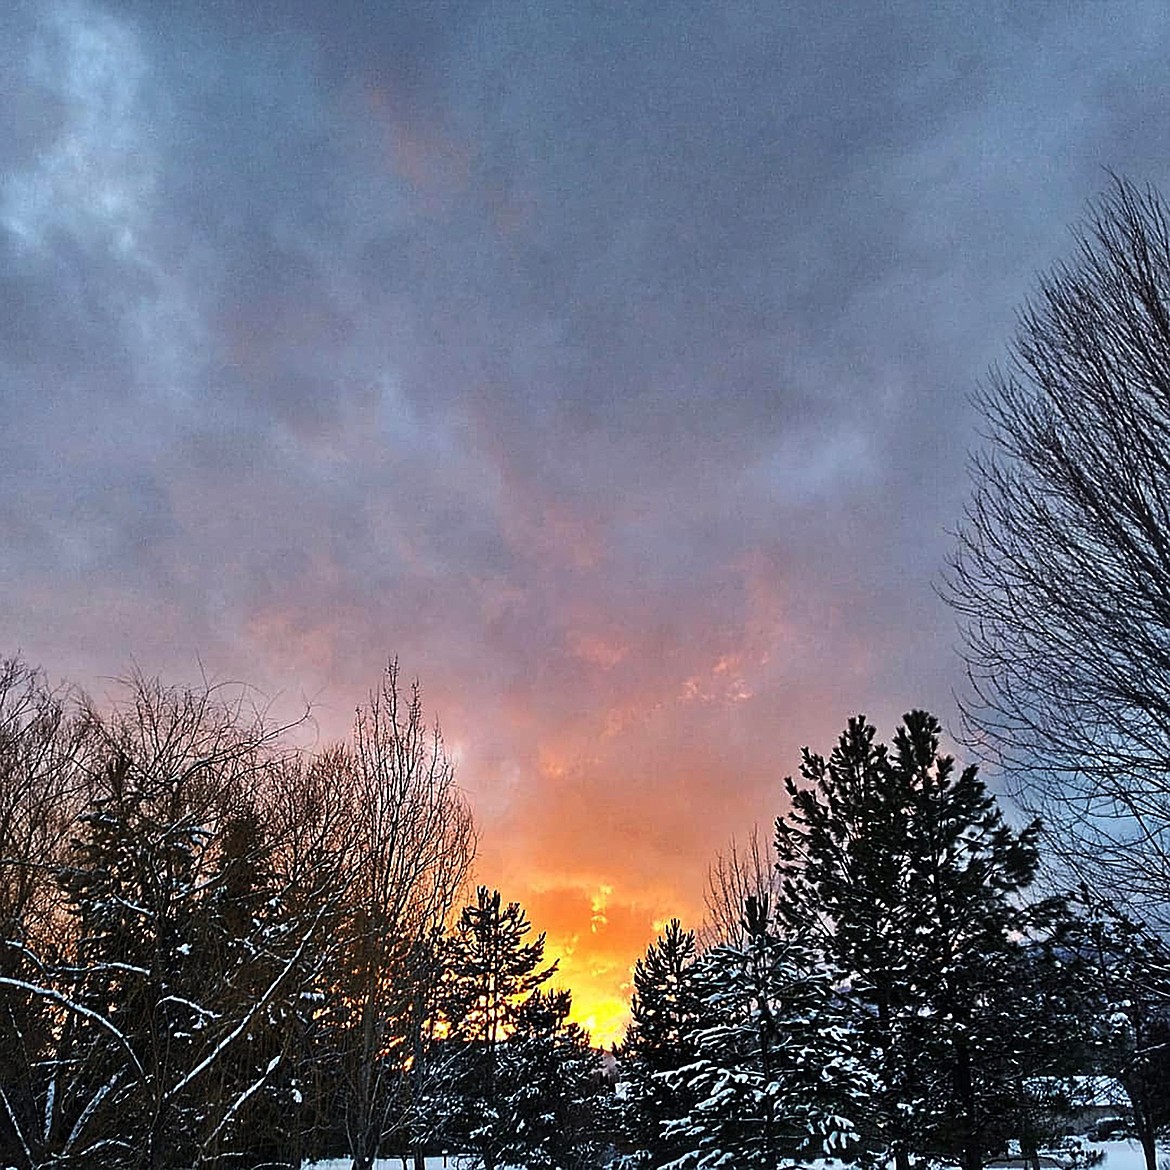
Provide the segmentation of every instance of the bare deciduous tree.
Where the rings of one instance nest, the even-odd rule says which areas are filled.
[[[426,1032],[432,1019],[439,976],[438,940],[465,884],[476,844],[470,813],[455,783],[454,769],[437,728],[426,726],[418,682],[404,695],[399,688],[397,662],[392,662],[368,704],[357,712],[352,749],[337,756],[338,782],[348,793],[356,836],[351,860],[353,876],[347,896],[343,970],[333,991],[333,1014],[338,1021],[339,1065],[346,1133],[356,1170],[367,1170],[389,1137],[406,1147],[418,1141],[414,1111],[426,1073]]]
[[[1001,760],[1025,806],[1043,816],[1067,863],[1163,916],[1170,912],[1170,224],[1160,196],[1117,178],[1078,233],[1075,256],[1044,277],[1022,316],[1006,368],[995,372],[977,400],[986,420],[988,447],[973,460],[975,487],[945,591],[964,619],[965,651],[972,691],[965,708],[973,737]]]
[[[70,693],[50,688],[43,675],[18,658],[0,661],[0,1161],[31,1160],[43,1123],[43,1058],[60,1020],[60,1007],[36,990],[45,982],[45,965],[62,946],[68,946],[69,926],[56,874],[67,853],[69,829],[86,793],[94,730]]]
[[[39,673],[15,661],[0,666],[0,1162],[32,1170],[69,1163],[110,1170],[249,1164],[296,1166],[347,1136],[360,1167],[389,1139],[421,1156],[421,1116],[448,915],[459,900],[476,844],[471,819],[438,732],[424,725],[419,687],[400,695],[395,664],[358,716],[353,742],[313,754],[293,747],[242,686],[169,687],[137,675],[125,680],[110,710],[102,712],[81,695],[52,692]]]
[[[30,1170],[66,1162],[94,1166],[212,1165],[273,1139],[251,1125],[287,1061],[289,1022],[305,989],[315,986],[326,947],[329,905],[318,889],[295,906],[280,870],[273,865],[275,821],[267,807],[297,763],[242,687],[169,688],[140,677],[128,678],[112,711],[102,715],[85,699],[67,706],[33,674],[16,669],[4,674],[1,797],[4,868],[29,877],[35,896],[17,895],[22,882],[10,881],[0,987],[10,1010],[0,1024],[2,1046],[21,1054],[27,1075],[4,1083],[20,1088],[23,1108],[6,1105],[14,1161]],[[30,930],[29,905],[42,910],[43,928]]]
[[[745,933],[744,909],[750,896],[760,903],[768,902],[774,904],[781,885],[776,866],[776,853],[770,837],[761,844],[758,827],[753,827],[746,843],[742,845],[733,839],[725,852],[720,852],[708,870],[705,897],[707,914],[698,936],[701,947],[706,950],[721,944],[737,944],[743,940]]]

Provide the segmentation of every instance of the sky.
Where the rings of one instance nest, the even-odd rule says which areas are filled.
[[[1037,274],[1071,251],[1070,228],[1114,172],[1170,190],[1170,6],[1157,2],[590,2],[10,0],[0,6],[0,647],[102,696],[131,666],[168,680],[245,679],[285,711],[310,702],[323,739],[339,738],[392,655],[440,722],[479,827],[479,877],[525,905],[600,1040],[620,1027],[633,961],[671,915],[699,924],[706,871],[717,852],[782,811],[781,786],[805,743],[826,753],[849,716],[865,711],[887,738],[903,711],[926,706],[953,728],[962,673],[955,620],[936,592],[968,489],[967,457],[981,440],[970,396],[1005,349]]]

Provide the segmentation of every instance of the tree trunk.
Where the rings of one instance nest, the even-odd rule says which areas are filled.
[[[1157,1170],[1157,1156],[1155,1135],[1153,1126],[1149,1122],[1148,1117],[1143,1116],[1138,1127],[1139,1133],[1139,1138],[1142,1148],[1146,1170]]]
[[[1123,1078],[1122,1083],[1129,1099],[1135,1132],[1142,1148],[1146,1170],[1157,1170],[1157,1160],[1155,1130],[1148,1105],[1140,1090],[1132,1079]]]
[[[979,1138],[974,1086],[969,1052],[962,1046],[957,1054],[954,1078],[955,1100],[963,1120],[961,1162],[962,1170],[982,1170],[982,1150]]]

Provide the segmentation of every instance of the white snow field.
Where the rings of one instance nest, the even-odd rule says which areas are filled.
[[[1105,1151],[1105,1160],[1097,1170],[1144,1170],[1144,1161],[1140,1145],[1135,1141],[1123,1140],[1089,1144],[1090,1148]],[[468,1160],[460,1160],[453,1156],[448,1158],[430,1157],[426,1158],[426,1170],[458,1170],[474,1165]],[[306,1164],[301,1170],[350,1170],[352,1163],[347,1157]],[[375,1170],[410,1170],[412,1163],[399,1158],[386,1158],[376,1160]]]
[[[301,1170],[351,1170],[352,1162],[350,1158],[340,1158],[306,1163]],[[395,1158],[376,1159],[373,1170],[409,1170],[414,1165],[411,1159]],[[426,1158],[426,1170],[459,1170],[459,1161],[453,1156],[449,1158],[431,1157]],[[1133,1168],[1135,1170],[1141,1170],[1141,1166]]]
[[[1117,1140],[1098,1143],[1087,1143],[1091,1149],[1104,1150],[1106,1157],[1099,1170],[1144,1170],[1145,1162],[1140,1144],[1135,1140]],[[1159,1164],[1163,1153],[1159,1147]]]

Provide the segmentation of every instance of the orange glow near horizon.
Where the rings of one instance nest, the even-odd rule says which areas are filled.
[[[542,886],[539,878],[527,878],[513,870],[501,891],[506,899],[520,900],[535,933],[546,934],[546,961],[558,963],[549,985],[572,992],[571,1020],[589,1031],[594,1046],[607,1049],[622,1040],[629,1022],[633,967],[661,930],[663,922],[676,915],[697,927],[695,908],[675,905],[669,895],[659,896],[653,905],[630,893],[617,876],[613,881],[588,884],[577,882]],[[484,872],[483,881],[495,884]]]
[[[558,961],[557,983],[573,992],[572,1020],[588,1030],[595,1046],[607,1048],[621,1041],[629,1022],[633,966],[653,937],[650,922],[641,930],[637,915],[618,916],[618,931],[609,933],[608,898],[614,892],[611,886],[603,885],[590,897],[588,927],[568,937],[549,929],[547,953]],[[577,905],[578,923],[581,911]]]
[[[828,683],[801,672],[824,642],[786,619],[780,568],[760,556],[729,565],[727,592],[744,600],[736,621],[697,618],[682,627],[648,613],[622,614],[569,596],[556,635],[534,639],[519,666],[505,655],[506,642],[529,628],[523,590],[484,585],[484,622],[502,640],[497,654],[480,652],[482,638],[450,636],[429,653],[427,641],[443,626],[421,624],[416,643],[401,646],[402,679],[422,678],[426,720],[437,720],[477,827],[478,851],[474,878],[522,905],[535,932],[547,933],[546,958],[559,964],[550,985],[572,991],[572,1016],[602,1048],[621,1040],[628,1023],[633,966],[672,917],[691,930],[702,926],[705,873],[721,851],[782,811],[782,778],[798,769],[801,743],[827,752],[853,708],[843,707]],[[249,651],[237,665],[220,665],[220,675],[241,677],[260,662],[262,693],[281,696],[272,714],[299,718],[303,695],[314,696],[313,718],[303,729],[310,750],[347,739],[355,706],[362,705],[385,665],[373,656],[362,607],[338,602],[324,619],[317,609],[256,605],[243,623]],[[840,635],[839,662],[863,661],[864,638],[851,630]],[[900,712],[887,695],[884,710],[871,704],[867,712],[886,735]],[[453,611],[461,594],[438,590],[437,612]],[[305,563],[332,581],[332,562],[322,555]],[[100,610],[92,597],[75,608],[93,622]],[[271,680],[313,679],[281,688]]]
[[[523,905],[534,932],[547,934],[546,956],[559,964],[551,985],[572,991],[572,1017],[603,1048],[621,1040],[628,1024],[633,968],[668,920],[677,916],[689,930],[702,927],[704,879],[717,854],[780,812],[782,777],[799,763],[799,746],[776,734],[772,713],[780,708],[773,673],[791,636],[775,597],[744,586],[753,603],[741,629],[698,629],[677,642],[657,627],[574,613],[561,647],[541,672],[513,677],[491,697],[491,718],[452,687],[434,699],[446,725],[460,728],[460,776],[480,829],[476,878]],[[822,696],[807,686],[785,698],[785,715],[808,729],[808,743],[827,747],[831,733]],[[752,584],[760,569],[755,562],[741,570]]]
[[[608,1049],[622,1041],[629,1022],[629,1004],[620,999],[601,997],[595,1000],[589,1006],[578,1008],[575,1002],[572,1017],[573,1022],[580,1024],[589,1034],[595,1047]]]

